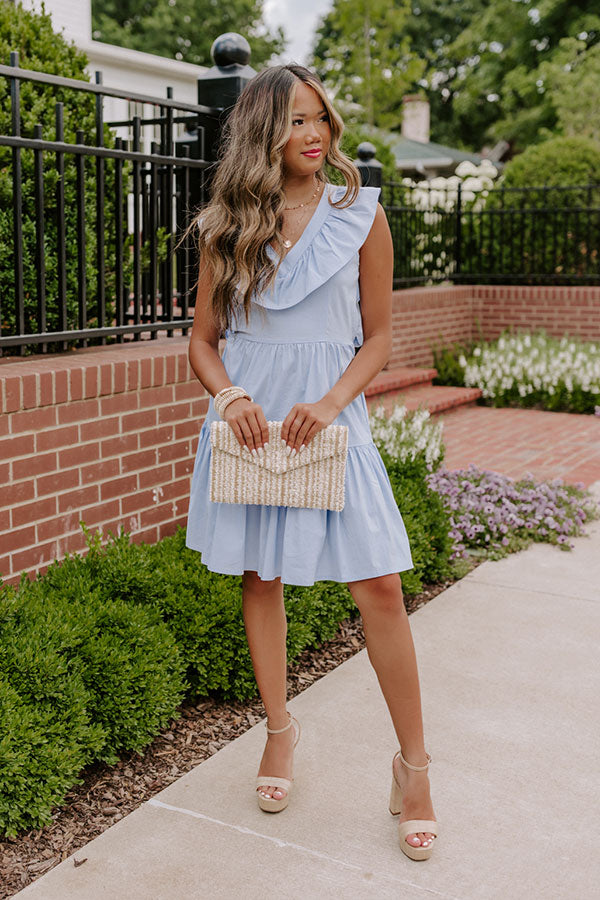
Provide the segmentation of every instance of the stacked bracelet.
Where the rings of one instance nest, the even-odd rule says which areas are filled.
[[[228,405],[235,400],[242,398],[245,398],[252,401],[252,397],[240,386],[231,386],[223,389],[216,394],[214,398],[214,407],[221,419],[223,419],[225,410]]]

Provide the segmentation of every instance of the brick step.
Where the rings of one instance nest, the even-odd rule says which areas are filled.
[[[472,388],[423,384],[414,384],[403,390],[391,390],[374,395],[370,395],[367,400],[367,406],[370,411],[372,407],[383,405],[386,413],[390,413],[395,405],[405,405],[409,411],[421,407],[427,408],[432,415],[452,408],[473,405],[482,394],[480,388]]]
[[[367,385],[364,391],[365,396],[378,395],[390,391],[408,387],[412,385],[424,383],[431,383],[432,379],[437,375],[437,370],[433,368],[405,367],[399,367],[382,371]]]

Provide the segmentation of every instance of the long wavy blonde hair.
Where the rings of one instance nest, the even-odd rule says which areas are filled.
[[[191,228],[196,230],[201,268],[207,265],[212,276],[210,302],[215,322],[223,334],[231,325],[233,311],[244,310],[247,324],[253,293],[259,294],[273,284],[283,256],[275,263],[266,250],[269,243],[282,248],[282,213],[285,205],[283,151],[292,131],[292,114],[296,84],[301,81],[313,88],[320,97],[329,116],[331,139],[328,153],[316,175],[319,182],[327,183],[324,167],[327,162],[342,173],[346,186],[345,194],[333,205],[340,209],[355,202],[360,184],[360,175],[355,165],[338,147],[344,128],[343,120],[333,107],[319,78],[307,68],[293,63],[265,68],[245,86],[224,126],[219,152],[220,160],[211,187],[211,198],[191,223]]]

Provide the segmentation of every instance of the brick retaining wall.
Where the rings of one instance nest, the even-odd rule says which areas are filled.
[[[210,399],[189,366],[187,336],[33,358],[0,360],[0,571],[8,582],[17,581],[20,571],[44,571],[52,560],[85,548],[85,539],[78,520],[83,519],[89,527],[115,531],[122,525],[136,541],[154,542],[186,522],[190,480],[198,434]],[[394,347],[387,368],[405,365],[432,366],[431,343],[451,343],[476,337],[495,338],[504,327],[543,327],[556,337],[566,333],[600,341],[600,288],[545,288],[509,286],[444,286],[394,291],[393,312]]]
[[[589,341],[600,341],[600,287],[554,287],[550,286],[540,287],[498,285],[494,286],[473,286],[472,310],[474,337],[478,336],[477,321],[481,322],[484,337],[487,341],[498,337],[502,330],[511,326],[521,330],[536,330],[543,327],[550,336],[561,337],[566,334]]]
[[[90,527],[116,532],[121,524],[136,541],[153,542],[175,531],[178,524],[185,524],[190,481],[197,436],[208,406],[208,396],[190,368],[187,355],[188,337],[134,343],[128,346],[82,350],[70,354],[0,362],[3,413],[0,419],[0,572],[12,583],[20,571],[44,571],[50,561],[85,547],[85,537],[78,520],[82,519]]]
[[[550,336],[561,337],[566,334],[590,341],[600,341],[600,287],[564,287],[451,285],[400,290],[393,293],[392,323],[394,346],[389,366],[413,365],[429,367],[433,365],[432,345],[449,344],[482,338],[486,340],[496,339],[504,329],[512,327],[516,330],[533,330],[544,328]]]
[[[467,341],[471,338],[472,322],[471,298],[473,290],[471,286],[449,286],[407,289],[394,292],[392,314],[393,350],[387,368],[402,366],[418,366],[431,367],[433,363],[431,344],[451,344],[456,341]]]

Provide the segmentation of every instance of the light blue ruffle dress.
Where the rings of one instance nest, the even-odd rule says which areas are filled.
[[[365,579],[414,568],[407,535],[384,464],[371,435],[365,396],[362,392],[340,412],[334,423],[349,426],[344,508],[340,511],[267,505],[218,503],[209,500],[210,423],[218,419],[211,396],[199,437],[192,480],[185,545],[200,552],[203,564],[216,573],[241,575],[245,570],[256,571],[263,581],[280,577],[282,583],[307,586],[323,580],[343,582]],[[253,302],[248,326],[242,311],[227,331],[222,361],[232,384],[243,386],[262,408],[267,420],[284,420],[294,403],[319,401],[342,375],[363,342],[359,285],[359,251],[374,221],[380,188],[362,187],[352,206],[337,210],[328,203],[342,197],[346,187],[327,185],[301,237],[285,256],[273,287],[260,296],[263,314]],[[276,251],[269,246],[268,250],[276,261]]]

